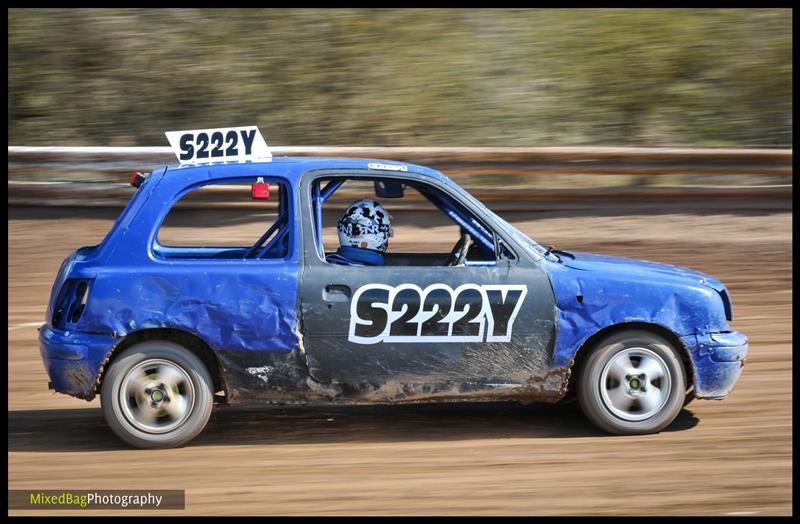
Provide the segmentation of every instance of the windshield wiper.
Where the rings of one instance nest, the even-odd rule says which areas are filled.
[[[548,245],[546,250],[543,256],[546,258],[550,255],[552,255],[556,260],[560,262],[560,257],[557,256],[555,252],[557,251],[554,245]]]

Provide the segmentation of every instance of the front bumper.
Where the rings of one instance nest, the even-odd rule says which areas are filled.
[[[102,363],[115,344],[115,339],[110,336],[56,330],[44,324],[39,330],[39,338],[40,354],[55,391],[88,400],[92,399],[95,395],[96,378]]]
[[[694,369],[694,385],[696,397],[704,399],[723,399],[732,391],[741,373],[746,357],[748,349],[748,338],[743,334],[735,331],[704,334],[680,337],[690,354]]]

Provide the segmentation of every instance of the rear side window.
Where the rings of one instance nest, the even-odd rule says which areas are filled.
[[[170,210],[159,228],[153,249],[156,256],[168,259],[265,259],[286,258],[289,254],[292,223],[290,219],[287,185],[281,181],[255,177],[234,183],[210,184],[199,187],[184,195]]]

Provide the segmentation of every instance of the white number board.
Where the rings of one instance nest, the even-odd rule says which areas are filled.
[[[165,133],[173,150],[181,164],[188,163],[200,163],[221,161],[270,160],[272,156],[264,139],[256,126],[176,131],[171,131]]]

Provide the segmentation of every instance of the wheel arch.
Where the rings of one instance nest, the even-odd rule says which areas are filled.
[[[685,371],[687,391],[694,387],[694,367],[689,352],[678,336],[669,329],[659,324],[644,322],[625,322],[623,323],[613,324],[604,328],[587,338],[577,351],[571,365],[571,371],[567,391],[570,396],[575,393],[576,380],[586,359],[599,345],[604,339],[614,334],[630,330],[639,330],[648,331],[665,339],[679,352]]]
[[[213,380],[214,392],[221,391],[225,392],[227,397],[227,388],[223,376],[221,363],[212,348],[200,337],[190,332],[174,328],[155,328],[135,331],[128,334],[114,346],[106,356],[98,372],[96,382],[95,393],[100,393],[106,373],[115,360],[127,349],[141,342],[155,340],[163,340],[176,343],[184,347],[200,359],[206,366]]]

